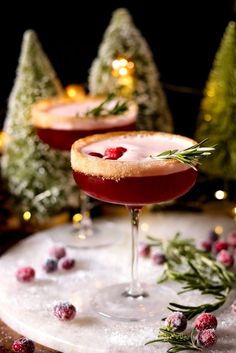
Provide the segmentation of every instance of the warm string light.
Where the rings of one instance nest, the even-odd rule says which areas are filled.
[[[5,132],[1,131],[0,132],[0,154],[4,152],[3,151],[7,141],[7,134]]]
[[[214,194],[214,195],[217,200],[222,200],[226,199],[228,195],[226,191],[221,190],[217,190]]]
[[[81,85],[73,84],[71,84],[67,86],[66,85],[65,90],[66,94],[69,98],[76,99],[81,99],[85,97],[86,93],[84,87]]]
[[[126,57],[118,56],[117,58],[113,60],[112,65],[112,74],[117,80],[121,95],[125,95],[126,96],[130,95],[133,91],[134,87],[134,78],[133,73],[134,75],[135,66],[134,62],[125,58]]]
[[[27,211],[24,212],[22,216],[23,220],[27,222],[28,221],[30,220],[32,216],[31,212],[27,210]]]

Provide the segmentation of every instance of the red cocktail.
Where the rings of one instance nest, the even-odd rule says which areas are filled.
[[[38,135],[43,142],[48,144],[53,148],[63,150],[70,150],[72,144],[76,140],[93,134],[102,133],[113,131],[130,131],[135,130],[137,110],[136,106],[132,103],[129,103],[127,110],[121,114],[115,115],[89,115],[88,112],[101,104],[104,100],[104,98],[87,96],[77,101],[65,98],[40,101],[34,105],[32,111],[33,123],[36,129]],[[110,107],[115,105],[118,99],[113,99],[106,104]]]
[[[135,130],[137,112],[137,108],[135,104],[131,102],[127,102],[122,99],[86,96],[77,100],[66,98],[57,98],[40,101],[33,105],[32,110],[32,119],[38,135],[40,139],[51,147],[56,149],[69,151],[73,142],[80,138],[88,136],[97,133],[101,133],[113,131],[128,131]],[[98,223],[94,226],[90,217],[88,202],[87,196],[80,192],[81,199],[80,200],[82,219],[79,224],[79,228],[70,233],[77,235],[68,236],[66,241],[68,245],[79,247],[92,247],[106,245],[112,243],[117,237],[108,221],[106,230],[103,224],[102,230]],[[106,233],[110,233],[114,234],[114,239],[107,237]],[[91,236],[96,234],[96,238]]]
[[[156,314],[156,310],[161,311],[160,307],[156,307],[156,295],[161,296],[157,286],[157,293],[150,288],[146,290],[139,282],[137,271],[137,261],[138,257],[137,250],[138,225],[139,213],[143,205],[171,200],[183,195],[194,185],[197,177],[197,171],[190,166],[173,159],[165,160],[159,160],[154,157],[166,150],[183,150],[194,145],[195,141],[185,137],[171,134],[155,132],[137,132],[123,133],[119,132],[91,136],[77,141],[73,144],[71,152],[71,160],[74,178],[82,190],[91,196],[107,202],[121,204],[128,206],[132,219],[132,256],[131,285],[121,284],[105,288],[97,294],[93,302],[95,309],[103,316],[129,321],[142,320]],[[162,296],[164,300],[169,300],[166,288],[167,293]]]

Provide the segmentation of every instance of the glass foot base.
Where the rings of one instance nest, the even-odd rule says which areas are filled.
[[[83,232],[83,230],[78,228],[72,224],[67,227],[64,233],[58,234],[57,240],[62,243],[66,246],[74,248],[92,248],[110,246],[122,240],[122,230],[114,222],[110,221],[99,220],[97,221],[93,221],[92,226],[90,232]]]
[[[92,300],[91,305],[95,312],[96,312],[104,317],[121,321],[134,321],[155,320],[159,320],[166,316],[168,312],[167,307],[170,301],[176,301],[177,296],[175,291],[163,285],[155,285],[151,286],[143,285],[143,295],[132,297],[127,294],[128,283],[121,284],[115,285],[104,288],[98,292]]]

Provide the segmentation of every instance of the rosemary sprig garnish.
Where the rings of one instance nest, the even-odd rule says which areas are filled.
[[[119,101],[118,99],[117,101],[113,107],[109,109],[107,106],[107,104],[115,98],[115,94],[109,94],[106,99],[93,109],[89,110],[86,112],[86,116],[94,116],[96,117],[100,116],[115,115],[119,115],[123,113],[128,110],[128,105],[127,101],[121,100]]]
[[[146,343],[145,345],[151,344],[159,342],[169,343],[173,346],[167,350],[167,353],[175,353],[188,350],[197,351],[202,351],[202,349],[196,345],[195,339],[194,336],[195,331],[193,330],[192,329],[191,335],[181,334],[174,332],[170,329],[166,328],[160,328],[157,338]]]
[[[193,168],[195,170],[197,170],[196,165],[201,163],[200,162],[200,161],[207,157],[209,157],[215,150],[215,145],[207,147],[207,146],[203,147],[204,143],[209,139],[205,139],[199,143],[195,144],[194,145],[182,150],[174,149],[176,150],[168,150],[161,153],[155,156],[151,155],[150,157],[154,159],[159,160],[174,159],[182,163],[187,164]]]
[[[191,291],[198,290],[203,295],[212,295],[215,300],[213,303],[208,303],[196,306],[181,305],[176,303],[170,303],[168,307],[171,311],[182,311],[188,320],[203,312],[211,312],[221,307],[225,302],[236,280],[236,274],[228,270],[207,253],[201,250],[196,248],[193,241],[188,239],[181,239],[178,232],[173,239],[168,241],[147,237],[151,242],[151,246],[157,246],[162,248],[162,252],[164,253],[167,260],[164,266],[164,270],[162,275],[158,282],[163,282],[169,279],[183,284],[182,289],[179,293],[180,294]]]

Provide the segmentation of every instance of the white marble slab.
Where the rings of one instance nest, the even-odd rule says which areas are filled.
[[[119,243],[111,247],[91,249],[67,249],[68,254],[76,258],[76,266],[73,270],[49,274],[43,273],[42,264],[47,257],[47,252],[52,243],[58,243],[58,234],[61,242],[69,230],[69,225],[62,226],[36,234],[17,244],[0,258],[0,317],[11,327],[23,335],[47,346],[66,353],[165,353],[168,346],[163,344],[144,347],[144,343],[153,338],[157,332],[160,324],[159,320],[142,323],[123,323],[97,317],[90,307],[90,298],[100,288],[110,284],[127,281],[129,277],[129,225],[128,218],[117,218],[114,227],[124,235]],[[207,235],[208,231],[218,225],[224,226],[225,233],[236,228],[235,222],[226,216],[220,216],[186,213],[161,213],[152,215],[143,214],[141,220],[142,236],[147,233],[159,237],[172,237],[178,230],[186,237],[202,239]],[[233,292],[231,299],[217,315],[219,319],[218,335],[220,339],[212,352],[217,353],[223,352],[236,353],[236,316],[231,315],[230,302],[236,296]],[[78,312],[75,320],[68,322],[59,322],[52,313],[54,303],[61,300],[71,301],[77,308]],[[149,259],[140,259],[140,278],[147,283],[154,283],[161,271],[161,267],[153,266]],[[15,278],[15,273],[18,268],[25,265],[30,265],[36,269],[36,279],[31,283],[21,284]],[[200,301],[198,294],[191,293],[180,298],[180,302],[194,304]]]

